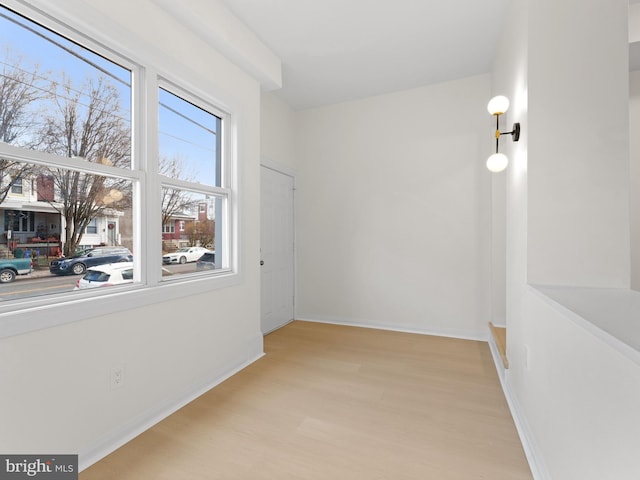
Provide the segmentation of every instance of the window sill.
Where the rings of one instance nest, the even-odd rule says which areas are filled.
[[[109,287],[109,293],[89,292],[85,295],[75,292],[68,295],[44,296],[22,302],[12,303],[11,309],[4,311],[0,308],[0,338],[14,336],[66,324],[121,312],[153,304],[205,293],[218,289],[230,287],[241,283],[241,275],[230,271],[219,275],[185,278],[151,286],[142,284],[124,287]]]

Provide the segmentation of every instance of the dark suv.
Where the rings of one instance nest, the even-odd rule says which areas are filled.
[[[49,266],[50,272],[59,275],[70,274],[79,275],[85,273],[86,269],[93,266],[119,262],[129,262],[133,261],[133,257],[129,249],[125,247],[96,247],[96,248],[85,250],[80,253],[69,258],[63,258],[52,261]]]

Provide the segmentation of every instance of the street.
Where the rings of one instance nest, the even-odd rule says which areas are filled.
[[[80,276],[58,276],[47,273],[41,274],[38,271],[36,274],[22,275],[17,276],[14,282],[0,285],[0,300],[4,301],[19,298],[31,297],[46,294],[65,292],[73,290],[77,281]]]
[[[4,301],[72,291],[82,275],[53,275],[45,268],[43,269],[35,269],[31,274],[25,275],[17,275],[15,282],[0,284],[0,301]],[[189,273],[195,271],[195,263],[189,263],[181,265],[163,265],[163,269],[171,274],[184,273]]]

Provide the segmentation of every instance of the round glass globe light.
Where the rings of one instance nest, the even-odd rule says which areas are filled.
[[[508,160],[507,156],[501,153],[493,153],[487,160],[486,165],[489,170],[494,173],[497,173],[502,171],[506,168],[508,164]]]
[[[510,103],[508,98],[504,96],[500,95],[492,98],[489,102],[487,106],[488,112],[492,115],[499,115],[503,114],[508,110]]]

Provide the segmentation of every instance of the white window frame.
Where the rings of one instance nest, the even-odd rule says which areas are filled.
[[[183,189],[191,192],[214,196],[221,199],[223,218],[216,218],[216,237],[220,239],[222,247],[222,252],[216,254],[216,261],[227,267],[215,269],[216,274],[220,275],[237,273],[237,264],[232,261],[237,258],[236,243],[233,238],[235,216],[233,211],[234,183],[236,177],[237,164],[234,160],[233,151],[233,144],[235,136],[231,127],[233,118],[228,112],[216,106],[214,102],[206,101],[206,96],[195,87],[184,88],[168,77],[159,77],[158,88],[161,88],[204,110],[209,113],[221,118],[221,132],[215,132],[221,139],[222,151],[218,157],[221,164],[221,172],[220,187],[185,181],[165,176],[159,175],[162,187]],[[180,231],[184,232],[185,222],[181,220]],[[165,282],[170,282],[174,279],[168,278]]]
[[[75,17],[55,2],[43,2],[51,17],[19,0],[4,0],[3,5],[132,71],[132,164],[130,170],[73,159],[31,150],[27,156],[22,148],[0,143],[0,152],[6,158],[108,176],[131,181],[133,188],[134,251],[139,253],[136,258],[134,277],[139,281],[126,287],[114,287],[105,292],[73,292],[8,301],[0,305],[0,338],[128,310],[163,301],[199,294],[241,283],[243,275],[239,268],[238,235],[239,213],[237,188],[240,183],[237,160],[237,112],[232,105],[238,105],[237,99],[211,96],[212,82],[189,74],[189,69],[176,61],[140,44],[134,45],[94,30],[92,25],[97,19]],[[158,150],[158,87],[169,90],[199,105],[223,119],[222,156],[225,187],[216,192],[224,196],[224,208],[227,213],[221,226],[225,260],[229,268],[212,274],[185,275],[168,282],[162,280],[162,264],[158,260],[162,255],[160,190],[163,185],[182,185],[173,179],[160,178],[157,166]],[[192,184],[183,182],[182,189],[204,193],[212,193],[209,187],[194,189]]]

